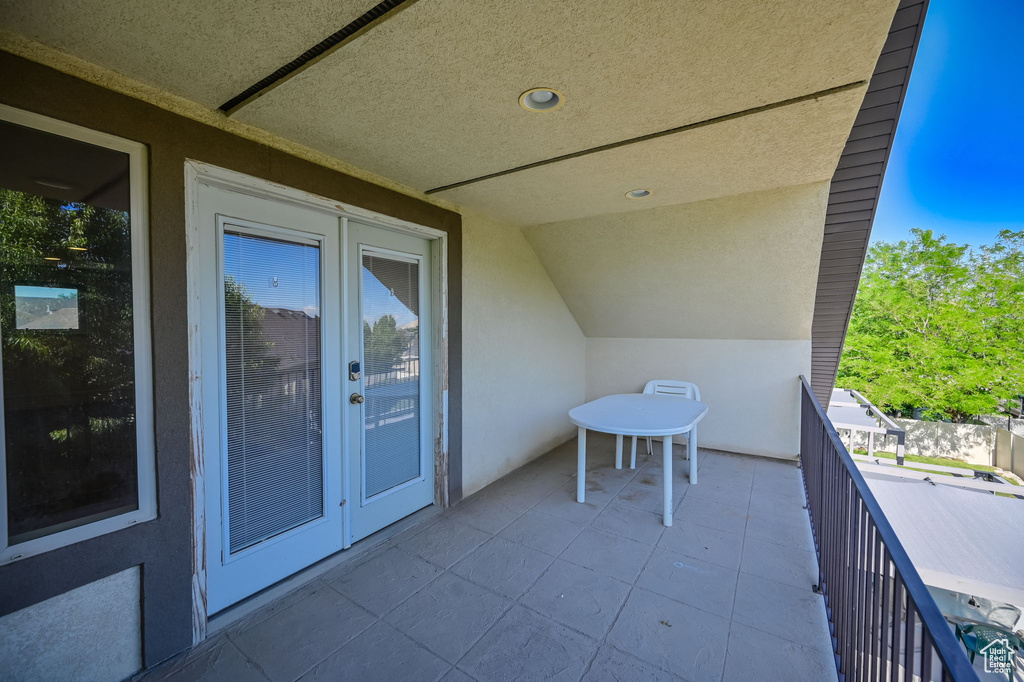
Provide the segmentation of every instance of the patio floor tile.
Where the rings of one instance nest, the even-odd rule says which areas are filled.
[[[822,598],[811,590],[810,586],[798,588],[748,574],[739,574],[732,620],[768,632],[802,645],[825,649],[831,653],[828,640],[820,637],[820,633],[829,627]]]
[[[406,551],[396,548],[391,548],[354,568],[347,574],[330,583],[331,587],[377,615],[382,615],[390,611],[441,573],[442,569]]]
[[[666,528],[658,543],[660,548],[719,565],[734,570],[739,568],[743,543],[743,535],[696,524],[689,523],[687,519],[680,519],[670,528]]]
[[[203,649],[191,652],[184,656],[163,664],[145,673],[146,682],[213,682],[221,680],[236,680],[240,682],[267,682],[268,678],[225,636],[221,636],[205,643]]]
[[[694,682],[719,681],[722,673],[729,632],[729,620],[719,617],[648,591],[637,588],[632,591],[620,615],[608,636],[608,643],[652,664]],[[771,679],[758,676],[743,679]],[[782,677],[776,679],[798,679]]]
[[[449,572],[444,574],[386,616],[385,620],[432,651],[453,664],[459,660],[490,626],[494,624],[512,603],[508,600]]]
[[[381,536],[361,550],[333,558],[330,569],[310,569],[310,582],[234,622],[192,651],[139,676],[134,682],[169,679],[292,682],[296,679],[479,682],[499,680],[679,681],[775,679],[836,679],[823,600],[810,589],[817,580],[817,567],[797,466],[703,449],[699,451],[701,482],[690,486],[681,444],[676,446],[673,471],[675,500],[674,526],[662,525],[662,468],[659,442],[654,457],[644,455],[641,441],[637,470],[613,469],[614,438],[598,435],[588,440],[587,503],[575,502],[575,441],[569,441],[450,509],[413,519],[397,534]]]
[[[662,537],[665,527],[662,522],[662,516],[641,510],[616,501],[611,503],[595,518],[591,524],[593,528],[629,538],[636,541],[649,544],[655,544]]]
[[[497,533],[525,512],[521,509],[512,509],[500,501],[486,496],[474,495],[449,511],[448,518],[492,534]]]
[[[813,537],[807,520],[761,513],[752,513],[748,519],[746,529],[746,537],[752,538],[800,549],[813,545]]]
[[[733,482],[717,481],[714,476],[709,476],[705,479],[702,479],[698,485],[690,486],[687,490],[687,498],[708,501],[738,507],[745,510],[749,505],[751,490],[750,486],[733,484]]]
[[[592,656],[597,642],[518,605],[512,608],[470,651],[458,666],[481,682],[516,680],[579,680]]]
[[[837,674],[832,654],[819,649],[800,645],[739,623],[734,623],[730,632],[727,658],[723,680],[798,680],[810,682],[817,681],[835,681]]]
[[[611,577],[630,583],[634,582],[647,560],[652,550],[652,546],[620,536],[593,529],[587,528],[572,542],[560,556],[560,558]]]
[[[264,671],[272,679],[295,679],[376,622],[377,617],[325,585],[321,589],[252,627],[232,636],[234,644]]]
[[[658,549],[647,563],[636,584],[648,590],[715,614],[729,614],[732,610],[737,578],[737,571],[679,554]]]
[[[527,590],[553,561],[552,557],[496,536],[454,566],[452,570],[455,574],[512,599],[517,598]]]
[[[744,534],[748,514],[746,509],[697,497],[686,496],[676,510],[674,519],[674,523],[687,524],[691,523],[739,534]]]
[[[438,680],[451,666],[419,645],[393,627],[383,622],[377,623],[334,653],[301,678],[302,682],[336,682],[340,680],[358,680],[362,682],[387,682],[414,677],[425,682]]]
[[[399,543],[399,547],[443,568],[448,568],[490,538],[490,534],[476,529],[449,518],[436,522],[425,531]]]
[[[672,674],[610,646],[602,646],[599,651],[587,674],[583,677],[583,682],[676,682],[681,679]]]
[[[568,562],[557,560],[527,593],[520,598],[520,603],[542,614],[598,640],[602,638],[610,628],[629,592],[630,585]]]
[[[499,537],[521,544],[549,555],[556,556],[562,552],[583,529],[583,526],[560,518],[532,511],[528,511],[499,533]]]
[[[813,552],[748,537],[745,541],[740,566],[740,571],[800,588],[808,588],[817,583],[817,563]]]
[[[664,489],[661,483],[661,476],[659,471],[658,477],[659,485],[651,486],[636,482],[631,483],[622,489],[617,498],[617,502],[654,514],[663,516]],[[673,487],[673,511],[687,493],[688,486],[677,486]]]

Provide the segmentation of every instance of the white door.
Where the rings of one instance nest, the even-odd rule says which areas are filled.
[[[339,220],[336,216],[201,185],[200,192],[202,280],[200,290],[202,341],[203,440],[205,468],[208,613],[212,614],[342,548],[342,441],[340,390],[341,301]]]
[[[431,241],[355,222],[312,208],[200,185],[198,196],[200,379],[206,527],[207,611],[211,615],[433,502],[433,395],[431,347]]]
[[[348,326],[347,391],[350,498],[348,503],[352,541],[356,541],[432,503],[434,496],[434,471],[432,435],[433,395],[431,345],[431,241],[366,225],[349,220],[347,245],[348,309],[356,312],[358,323]],[[355,374],[353,362],[362,370]]]

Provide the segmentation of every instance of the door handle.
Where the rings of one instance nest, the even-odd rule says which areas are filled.
[[[352,393],[349,399],[351,404],[362,404],[365,399],[363,395],[356,393]]]

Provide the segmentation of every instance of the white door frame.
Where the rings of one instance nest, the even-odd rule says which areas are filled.
[[[192,607],[193,619],[193,643],[197,644],[206,638],[208,621],[206,565],[206,487],[203,442],[204,411],[219,410],[219,406],[203,406],[202,330],[200,323],[200,230],[211,228],[202,224],[199,209],[199,192],[201,184],[338,216],[343,260],[347,257],[348,219],[356,219],[362,223],[431,240],[431,293],[434,309],[431,333],[434,390],[433,421],[435,504],[444,507],[448,505],[448,273],[447,269],[448,235],[442,231],[364,209],[293,188],[201,162],[188,159],[184,167],[187,296],[191,435],[191,465],[193,533]],[[348,533],[350,504],[343,511],[345,532],[344,547],[349,547]],[[351,499],[347,472],[343,472],[344,498]],[[343,280],[341,296],[347,301],[347,282]],[[211,377],[219,377],[217,368],[211,368]],[[347,349],[343,340],[342,357],[348,357]],[[206,330],[208,335],[218,330]]]

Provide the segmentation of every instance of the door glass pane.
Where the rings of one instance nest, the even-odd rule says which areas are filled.
[[[320,249],[315,246],[228,232],[224,236],[225,352],[226,359],[229,547],[232,553],[324,515],[321,370]]]
[[[137,424],[132,251],[128,154],[8,123],[0,123],[0,306],[8,527],[11,545],[138,509],[137,429],[152,429],[152,424]]]
[[[420,476],[420,362],[418,264],[366,253],[362,257],[362,310],[364,345],[364,409],[365,445],[364,451],[365,497],[369,498]]]

